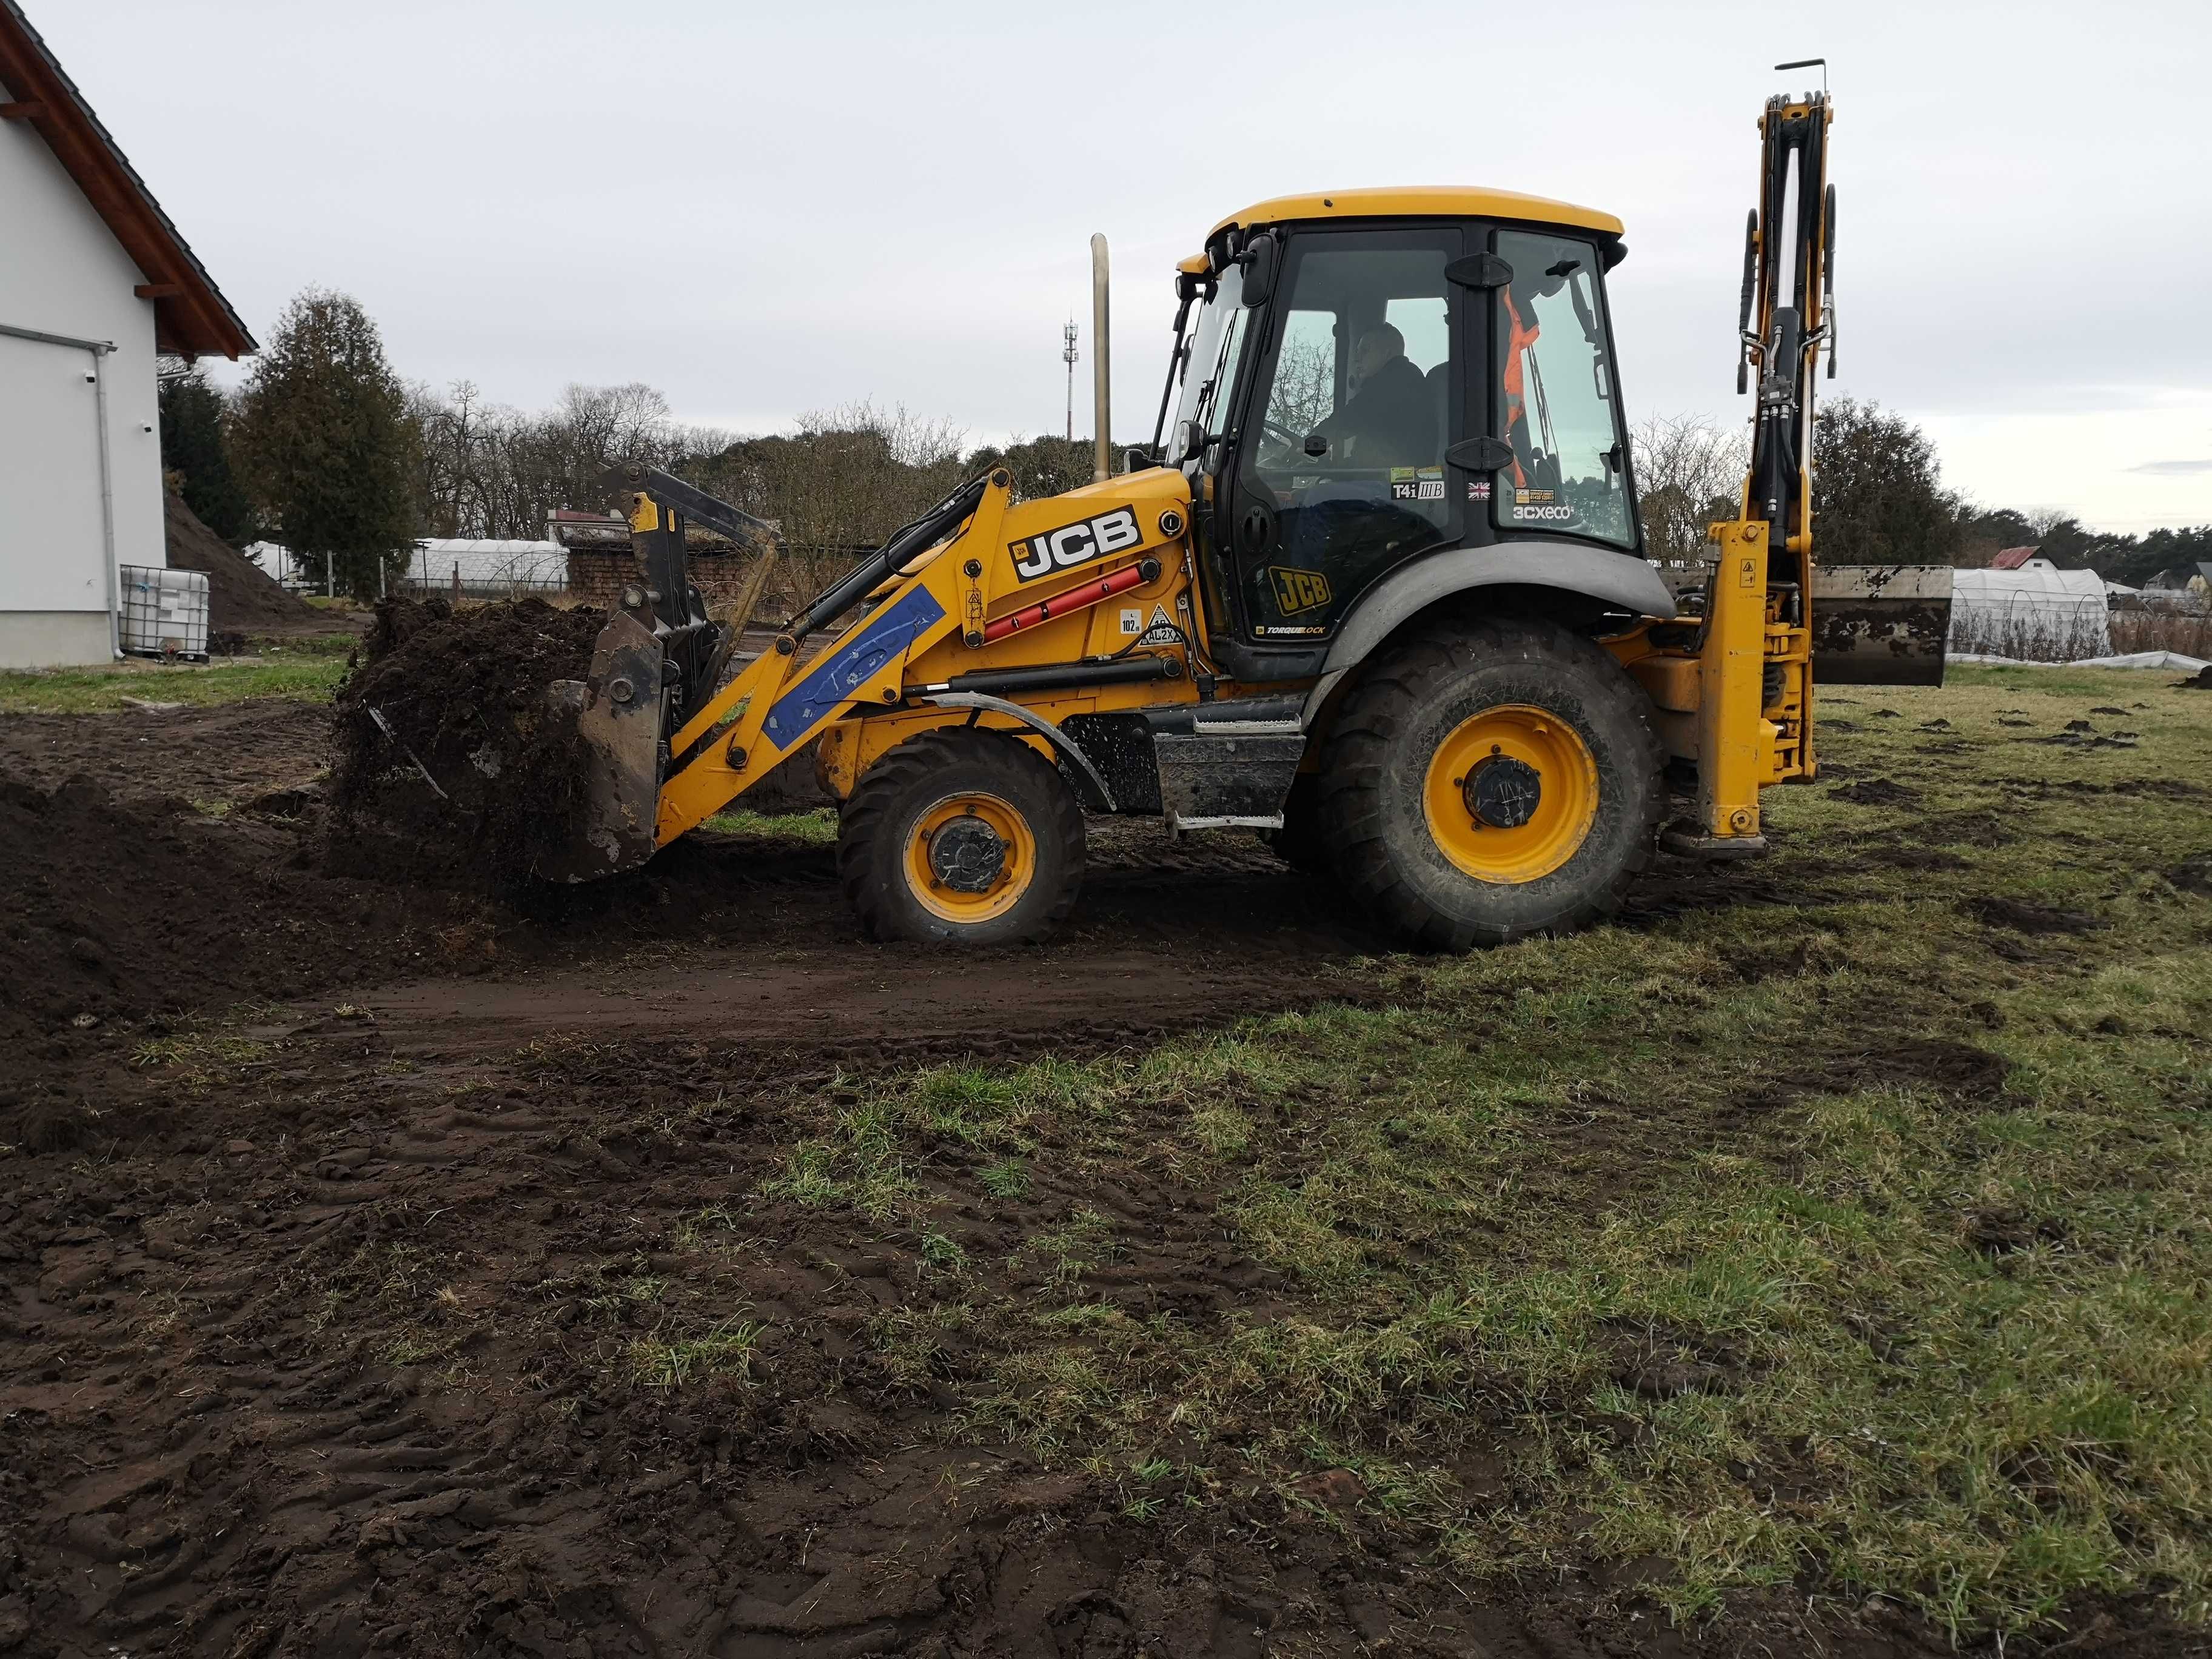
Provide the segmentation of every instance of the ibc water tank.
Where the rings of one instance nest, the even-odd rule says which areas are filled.
[[[179,569],[123,566],[120,571],[122,586],[121,647],[125,653],[152,656],[178,655],[203,660],[207,657],[210,610],[209,577],[204,573]]]

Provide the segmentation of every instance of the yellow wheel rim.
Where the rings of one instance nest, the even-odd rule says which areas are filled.
[[[906,842],[905,866],[909,887],[918,902],[932,914],[949,922],[974,924],[994,919],[1012,908],[1028,890],[1037,867],[1036,839],[1024,817],[1006,800],[988,793],[962,792],[935,802],[917,817]]]
[[[1448,860],[1461,872],[1484,882],[1508,884],[1531,882],[1558,871],[1580,850],[1595,821],[1599,801],[1597,769],[1587,745],[1573,728],[1548,711],[1528,705],[1498,705],[1469,717],[1449,733],[1431,757],[1424,784],[1424,811],[1431,836]]]

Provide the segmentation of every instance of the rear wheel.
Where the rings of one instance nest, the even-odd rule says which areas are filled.
[[[891,748],[860,779],[842,813],[838,860],[842,884],[866,932],[873,939],[986,945],[1037,938],[1058,924],[1073,907],[1085,863],[1085,821],[1073,791],[1058,772],[1021,741],[1001,732],[962,728],[924,733]]]
[[[1370,665],[1340,708],[1322,759],[1320,832],[1337,875],[1393,929],[1431,948],[1461,950],[1575,928],[1614,912],[1628,881],[1650,862],[1663,803],[1660,748],[1640,690],[1613,658],[1589,641],[1544,621],[1497,618],[1418,634]]]

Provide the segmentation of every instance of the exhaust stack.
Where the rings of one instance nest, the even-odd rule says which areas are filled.
[[[1092,266],[1094,363],[1094,482],[1104,482],[1111,474],[1109,313],[1109,278],[1108,244],[1103,234],[1095,234],[1091,240]]]

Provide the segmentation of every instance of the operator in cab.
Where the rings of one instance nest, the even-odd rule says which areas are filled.
[[[1366,330],[1356,340],[1347,375],[1347,398],[1343,406],[1320,423],[1315,431],[1328,442],[1331,459],[1363,468],[1431,465],[1437,459],[1437,403],[1419,368],[1406,357],[1404,336],[1395,325],[1382,321]]]

